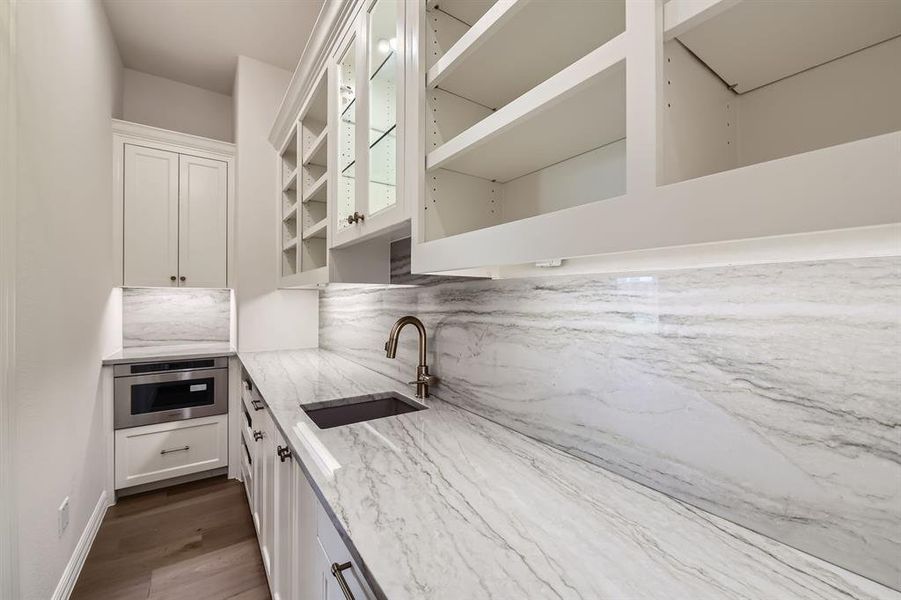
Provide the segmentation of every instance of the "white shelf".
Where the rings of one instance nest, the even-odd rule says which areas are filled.
[[[311,226],[304,229],[302,236],[304,240],[316,238],[325,238],[326,234],[328,217],[326,217]]]
[[[828,2],[759,2],[748,0],[670,0],[664,7],[665,38],[676,37],[739,94],[758,88],[897,36],[901,33],[901,2],[861,2],[857,0],[832,0]]]
[[[326,196],[328,173],[327,171],[321,175],[303,195],[303,202],[326,202]]]
[[[486,252],[495,265],[532,263],[552,257],[592,256],[601,254],[841,229],[901,222],[901,203],[884,190],[901,190],[901,170],[897,169],[901,139],[899,131],[710,175],[542,215],[450,236],[419,244],[413,256],[413,272],[441,272],[486,266]],[[548,232],[566,232],[566,235],[548,235]]]
[[[315,165],[326,166],[326,160],[327,136],[328,128],[325,128],[314,141],[309,151],[304,155],[302,164],[305,165],[313,164]]]
[[[463,63],[465,59],[475,52],[481,45],[521,9],[527,4],[528,0],[498,0],[435,64],[427,73],[427,87],[434,88],[455,69]]]
[[[279,287],[284,288],[310,287],[316,287],[329,282],[329,266],[324,266],[318,268],[300,272],[295,274],[283,276]]]
[[[621,34],[515,100],[458,135],[428,154],[426,161],[427,171],[443,168],[491,180],[505,182],[625,137],[625,34]]]
[[[288,221],[292,219],[296,218],[297,210],[297,204],[295,203],[285,214],[283,217],[283,221]]]
[[[296,190],[298,171],[296,167],[291,173],[286,181],[283,185],[282,191],[287,192],[291,190]]]
[[[489,108],[498,109],[591,52],[625,30],[625,2],[621,0],[556,2],[519,0],[498,0],[429,70],[426,76],[429,89],[437,86]]]
[[[290,239],[286,242],[285,243],[283,247],[283,252],[287,252],[296,248],[297,244],[297,240],[298,241],[296,237]]]

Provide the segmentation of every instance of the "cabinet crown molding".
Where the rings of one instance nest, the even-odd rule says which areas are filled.
[[[213,139],[117,119],[112,119],[112,130],[114,135],[124,136],[136,140],[154,143],[162,143],[176,145],[185,149],[191,149],[207,153],[220,155],[225,158],[233,158],[235,154],[235,144]]]
[[[314,27],[289,84],[275,118],[268,140],[276,150],[280,148],[297,118],[303,102],[319,79],[315,75],[321,71],[334,44],[346,24],[361,4],[360,0],[325,0]]]

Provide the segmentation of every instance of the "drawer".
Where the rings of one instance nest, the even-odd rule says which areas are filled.
[[[325,575],[328,580],[327,586],[330,591],[334,587],[338,589],[338,574],[333,574],[332,567],[336,565],[350,565],[340,571],[340,575],[345,581],[355,600],[375,600],[376,597],[340,536],[323,507],[317,501],[317,531],[319,543],[327,563],[327,567]],[[343,596],[336,593],[336,597]]]
[[[252,420],[254,415],[265,407],[259,394],[255,389],[253,389],[248,380],[242,379],[241,383],[242,385],[241,390],[242,404]]]
[[[116,490],[227,466],[228,426],[228,415],[215,416],[116,430],[115,435],[115,458]]]

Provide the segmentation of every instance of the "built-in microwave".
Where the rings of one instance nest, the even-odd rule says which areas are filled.
[[[119,429],[151,424],[227,413],[228,406],[228,373],[226,356],[216,358],[115,365],[114,370],[114,428]]]

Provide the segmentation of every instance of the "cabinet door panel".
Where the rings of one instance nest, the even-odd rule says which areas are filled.
[[[275,489],[274,541],[272,548],[274,564],[273,581],[273,600],[291,600],[297,596],[293,591],[294,549],[294,537],[296,526],[294,519],[294,470],[293,459],[287,459],[283,461],[279,458],[274,458],[275,467],[274,472],[275,476],[274,491]],[[286,447],[286,441],[276,432],[276,447]]]
[[[178,236],[179,154],[127,144],[124,150],[124,284],[128,286],[170,286],[177,284],[170,279],[178,275]]]
[[[186,155],[179,155],[179,223],[178,227],[179,247],[179,273],[182,286],[201,287],[225,287],[227,263],[227,163]]]

